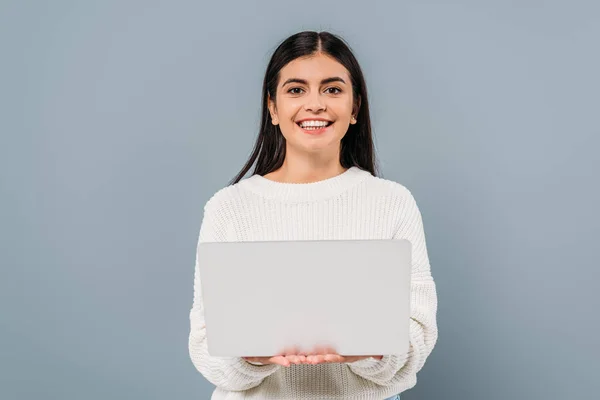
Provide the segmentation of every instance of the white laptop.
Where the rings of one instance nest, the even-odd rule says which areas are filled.
[[[410,288],[412,246],[408,240],[326,240],[322,241],[272,241],[199,243],[199,267],[209,355],[221,357],[260,357],[273,356],[294,348],[299,352],[310,352],[319,347],[328,347],[343,355],[372,355],[405,354],[409,347]]]

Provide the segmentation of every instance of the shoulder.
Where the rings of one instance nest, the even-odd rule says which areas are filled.
[[[408,239],[415,246],[424,241],[424,230],[423,217],[414,195],[408,187],[401,183],[387,179],[373,177],[369,182],[372,188],[377,190],[383,198],[377,200],[377,207],[385,207],[390,219],[394,225],[393,232],[393,238],[398,239]]]
[[[407,227],[414,226],[420,226],[422,223],[422,215],[416,200],[412,192],[406,185],[396,181],[379,177],[372,176],[364,183],[369,186],[366,188],[367,196],[371,199],[370,204],[376,204],[378,209],[384,210],[387,214],[394,222],[396,226],[395,232],[400,232]]]
[[[211,197],[204,203],[199,242],[224,241],[232,240],[232,231],[231,226],[235,219],[235,214],[240,210],[244,209],[244,205],[239,203],[242,201],[239,190],[239,184],[234,184],[220,189],[211,195]]]
[[[221,213],[237,207],[242,202],[248,202],[248,192],[246,188],[248,177],[239,182],[222,188],[217,191],[208,199],[204,205],[204,213]]]
[[[407,186],[399,182],[392,180],[374,176],[371,175],[365,182],[369,194],[379,197],[385,197],[394,202],[397,202],[403,204],[407,204],[415,201],[413,194]]]
[[[222,211],[230,207],[235,194],[235,190],[233,189],[233,185],[219,189],[217,192],[214,192],[204,205],[204,213],[213,213]]]

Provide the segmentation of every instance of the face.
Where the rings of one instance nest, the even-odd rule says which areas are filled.
[[[350,76],[346,68],[334,59],[326,55],[319,54],[297,59],[286,65],[280,72],[275,101],[269,100],[269,108],[273,124],[279,125],[287,144],[287,151],[306,152],[339,152],[340,144],[350,125],[356,123],[356,114],[359,105],[358,101],[354,104]]]

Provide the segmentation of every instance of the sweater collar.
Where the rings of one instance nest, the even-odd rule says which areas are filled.
[[[318,200],[335,196],[349,189],[371,175],[371,173],[354,166],[336,176],[315,182],[307,183],[284,183],[271,180],[257,174],[239,182],[241,187],[245,187],[255,193],[260,195],[265,198],[278,200],[286,202],[298,202]]]

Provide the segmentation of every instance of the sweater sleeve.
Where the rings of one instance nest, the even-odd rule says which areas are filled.
[[[257,386],[268,376],[275,372],[280,367],[276,365],[266,365],[262,366],[254,365],[239,357],[216,357],[210,356],[207,350],[206,330],[202,300],[199,269],[199,265],[202,261],[196,249],[196,258],[194,274],[194,285],[193,303],[190,314],[189,354],[192,362],[196,368],[209,382],[218,387],[230,391],[241,391],[250,389]],[[210,201],[204,209],[204,215],[200,229],[198,243],[205,242],[226,241],[225,225],[223,219],[209,207]]]
[[[409,349],[406,354],[386,355],[380,361],[372,358],[360,360],[347,365],[357,375],[381,385],[388,385],[399,379],[413,375],[420,371],[437,342],[438,334],[436,315],[437,311],[437,296],[435,283],[431,274],[421,214],[412,194],[406,188],[406,196],[404,196],[402,211],[400,215],[400,225],[393,239],[408,239],[412,244],[411,304],[409,327]]]

